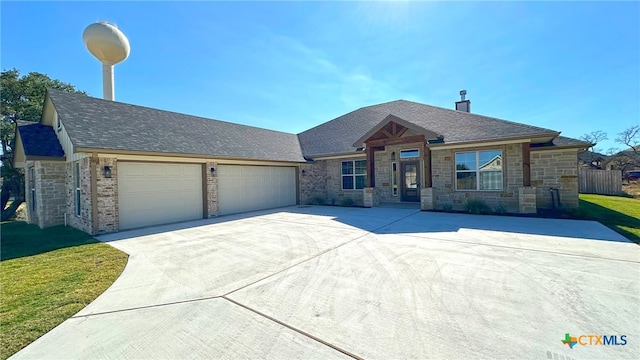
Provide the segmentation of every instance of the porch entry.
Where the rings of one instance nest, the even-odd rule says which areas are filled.
[[[419,170],[420,166],[418,161],[412,161],[410,162],[401,162],[401,179],[400,183],[401,187],[401,200],[411,202],[420,202],[420,172]]]

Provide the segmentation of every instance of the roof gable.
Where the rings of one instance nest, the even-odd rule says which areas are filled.
[[[297,136],[292,134],[172,112],[90,97],[84,95],[72,94],[50,89],[47,94],[56,109],[59,120],[63,123],[74,148],[97,149],[138,152],[145,152],[207,156],[240,159],[304,162]]]
[[[308,157],[323,155],[355,152],[356,146],[372,128],[379,126],[387,116],[392,115],[419,129],[442,135],[444,144],[450,144],[487,141],[495,140],[544,136],[552,138],[558,135],[557,131],[480,115],[422,104],[404,100],[398,100],[390,102],[364,107],[303,132],[298,135],[301,143],[304,155]]]
[[[27,122],[20,122],[17,129],[26,159],[37,157],[63,158],[65,155],[55,133],[54,129],[50,126],[43,125],[39,123]]]
[[[425,136],[425,139],[436,139],[441,135],[423,128],[405,120],[391,114],[386,117],[353,144],[354,148],[362,147],[366,141],[370,139],[380,132],[386,132],[388,137],[397,136],[401,138],[402,134],[390,133],[385,128],[391,125],[393,128],[395,123],[396,124],[403,128],[410,129],[416,133]]]

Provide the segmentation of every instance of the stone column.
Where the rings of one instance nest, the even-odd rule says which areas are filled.
[[[374,188],[370,187],[367,187],[363,189],[363,206],[366,208],[370,208],[374,206]]]
[[[524,214],[533,213],[537,213],[536,194],[536,187],[521,187],[518,189],[519,201],[519,212]]]
[[[206,216],[209,218],[214,217],[218,215],[218,192],[217,169],[218,163],[209,161],[205,164],[204,169],[204,176],[206,192]],[[212,169],[214,169],[212,173]]]
[[[420,194],[421,210],[433,210],[434,208],[433,189],[432,187],[428,187],[426,188],[421,188],[420,190]]]

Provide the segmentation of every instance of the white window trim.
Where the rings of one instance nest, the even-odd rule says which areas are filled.
[[[340,162],[340,176],[341,174],[340,180],[341,190],[346,191],[362,191],[365,189],[357,189],[356,186],[356,176],[365,176],[365,188],[366,186],[366,167],[364,173],[360,174],[355,173],[356,169],[355,162],[358,161],[365,161],[366,163],[366,159],[358,159],[354,160],[344,160]],[[352,174],[342,174],[342,164],[346,162],[348,162],[352,163],[354,173]],[[347,177],[345,176],[352,177],[353,177],[353,182],[354,188],[350,189],[347,189],[342,186],[344,186],[343,177]]]
[[[35,185],[35,170],[33,166],[32,166],[28,168],[29,176],[29,182],[28,182],[30,190],[29,193],[31,204],[31,211],[34,212],[36,211],[36,195],[35,190],[36,192]]]
[[[398,186],[397,176],[399,173],[398,167],[398,163],[394,160],[391,164],[391,192],[392,196],[396,197],[399,195]],[[395,174],[394,171],[394,165],[395,167]]]
[[[62,128],[62,126],[58,116],[57,113],[54,113],[54,118],[56,125],[56,131],[60,131]]]
[[[466,151],[454,152],[454,183],[456,191],[465,192],[500,192],[504,191],[504,160],[501,164],[501,189],[485,189],[487,190],[480,189],[480,177],[479,175],[482,171],[480,169],[479,153],[485,151],[500,151],[501,155],[505,155],[503,149],[482,149],[484,150]],[[476,158],[476,170],[457,170],[456,165],[456,155],[460,153],[469,153],[471,152],[475,152]],[[457,189],[457,173],[460,173],[476,173],[476,189]],[[488,171],[497,171],[495,170],[485,170]]]
[[[413,148],[409,149],[403,149],[399,150],[399,158],[400,160],[407,159],[419,159],[420,157],[420,149],[416,148]],[[405,157],[403,159],[402,154],[404,152],[408,152],[410,151],[417,151],[418,153],[418,155],[417,156]]]
[[[81,204],[80,171],[80,162],[78,161],[74,163],[74,182],[75,192],[74,213],[76,217],[80,217],[81,215]]]

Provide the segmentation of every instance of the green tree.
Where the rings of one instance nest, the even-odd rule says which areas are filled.
[[[16,125],[16,121],[41,121],[45,94],[48,87],[74,93],[86,94],[86,92],[77,90],[73,85],[51,78],[45,74],[34,72],[21,76],[18,69],[3,70],[0,76],[0,110],[1,114],[0,125],[0,139],[2,147],[2,160],[1,215],[1,220],[5,221],[14,216],[18,207],[24,200],[24,174],[22,170],[13,167]],[[8,201],[13,195],[15,200],[7,207]]]

